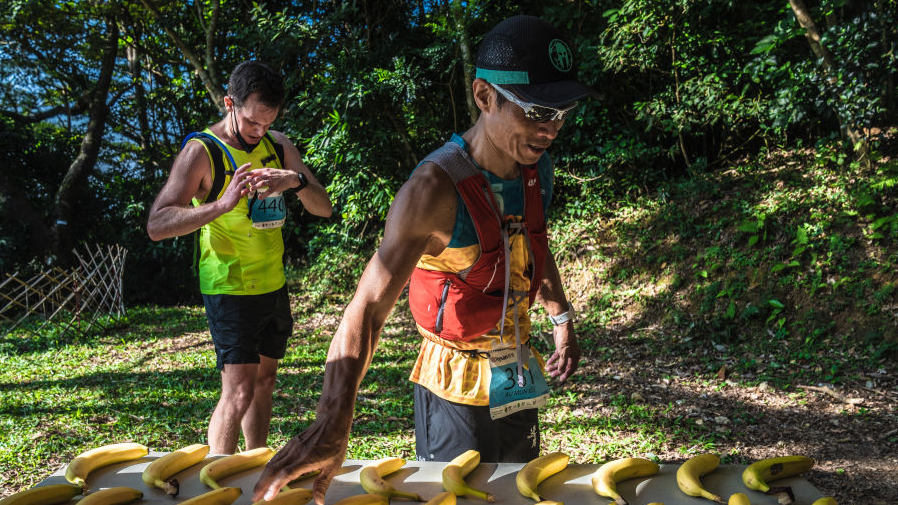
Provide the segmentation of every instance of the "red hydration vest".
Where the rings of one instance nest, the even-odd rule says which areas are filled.
[[[524,214],[522,223],[510,220],[501,215],[498,204],[488,182],[463,147],[454,142],[449,142],[429,155],[423,162],[432,162],[445,170],[452,180],[474,223],[481,251],[478,260],[468,269],[455,273],[416,268],[412,274],[409,287],[409,303],[412,314],[418,325],[446,340],[469,341],[497,328],[502,322],[508,306],[508,251],[507,246],[509,230],[523,234],[531,254],[531,276],[527,309],[533,302],[543,277],[543,269],[548,248],[545,219],[538,173],[535,165],[521,167],[524,191]]]

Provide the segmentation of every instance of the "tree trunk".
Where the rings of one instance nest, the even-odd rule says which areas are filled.
[[[183,41],[178,34],[165,23],[159,10],[148,0],[143,0],[143,4],[150,12],[155,20],[159,22],[169,37],[191,64],[209,94],[212,101],[222,114],[226,112],[224,107],[223,96],[224,98],[223,86],[217,76],[214,66],[214,60],[211,45],[207,42],[214,39],[217,22],[219,1],[213,2],[213,13],[211,22],[204,27],[206,35],[207,45],[205,52],[207,58],[205,61]]]
[[[831,53],[821,43],[821,36],[803,0],[788,0],[799,23],[806,31],[806,36],[812,51],[823,63],[824,74],[831,85],[837,84],[837,79],[834,75],[835,63]],[[843,134],[850,141],[853,148],[857,153],[859,161],[869,166],[870,162],[869,149],[867,143],[854,126],[846,118],[838,117]]]
[[[472,70],[474,66],[465,20],[464,7],[460,0],[453,0],[450,9],[451,15],[453,19],[457,34],[462,57],[462,63],[464,84],[466,95],[466,102],[471,124],[475,123],[479,115],[479,110],[474,100],[472,85],[473,81]]]
[[[71,225],[76,216],[74,211],[77,200],[86,181],[96,164],[99,152],[106,120],[109,110],[106,100],[110,88],[118,50],[119,31],[115,19],[110,18],[106,19],[107,37],[102,58],[100,72],[93,94],[87,130],[81,144],[79,154],[70,166],[57,191],[54,201],[54,222],[51,226],[52,252],[64,266],[71,260],[71,254],[74,243],[71,231]]]

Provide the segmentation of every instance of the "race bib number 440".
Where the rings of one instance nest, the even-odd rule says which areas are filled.
[[[497,419],[521,410],[545,406],[548,399],[548,386],[538,361],[528,347],[522,347],[520,352],[524,353],[523,385],[519,384],[517,374],[517,358],[514,348],[495,351],[490,351],[490,360],[491,370],[489,399],[490,413],[492,419]]]
[[[286,213],[285,199],[282,193],[274,193],[263,199],[251,198],[249,202],[249,216],[252,221],[253,227],[257,229],[264,229],[282,227],[285,221]]]

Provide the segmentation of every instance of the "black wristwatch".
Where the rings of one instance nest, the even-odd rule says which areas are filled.
[[[297,172],[298,179],[299,183],[299,185],[297,189],[297,193],[305,188],[309,185],[309,182],[307,178],[303,173],[299,172]]]

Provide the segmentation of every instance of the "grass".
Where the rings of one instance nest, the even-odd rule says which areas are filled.
[[[739,399],[726,422],[710,423],[684,409],[698,393],[713,401],[728,388],[747,388],[765,384],[791,394],[788,401],[800,406],[807,394],[794,385],[849,382],[869,370],[893,370],[896,352],[898,232],[898,164],[881,162],[871,174],[826,155],[825,149],[770,153],[728,170],[671,182],[656,193],[617,202],[591,201],[567,219],[561,213],[552,238],[569,296],[579,310],[577,327],[584,355],[581,369],[564,388],[554,388],[549,408],[542,410],[543,451],[566,450],[574,462],[594,463],[625,455],[641,455],[660,460],[725,449],[724,461],[739,461],[745,450],[727,442],[767,414],[763,404]],[[107,443],[132,440],[164,452],[202,440],[220,386],[202,307],[130,307],[126,318],[112,329],[77,337],[48,328],[38,333],[27,327],[0,337],[0,476],[5,494],[36,484],[81,451]],[[277,448],[313,421],[327,349],[350,291],[335,293],[327,288],[340,280],[325,276],[319,284],[310,276],[326,271],[318,264],[305,279],[294,270],[290,283],[298,325],[280,370],[269,443]],[[414,457],[411,384],[407,380],[418,344],[404,298],[386,324],[377,357],[361,387],[348,458],[371,459],[389,456]],[[549,332],[543,309],[534,310],[534,331]],[[653,387],[671,392],[677,401],[651,401]],[[640,395],[618,384],[643,384]],[[726,382],[716,376],[723,368],[731,372]],[[649,371],[628,364],[651,363]],[[864,417],[864,411],[854,410],[845,415]]]

